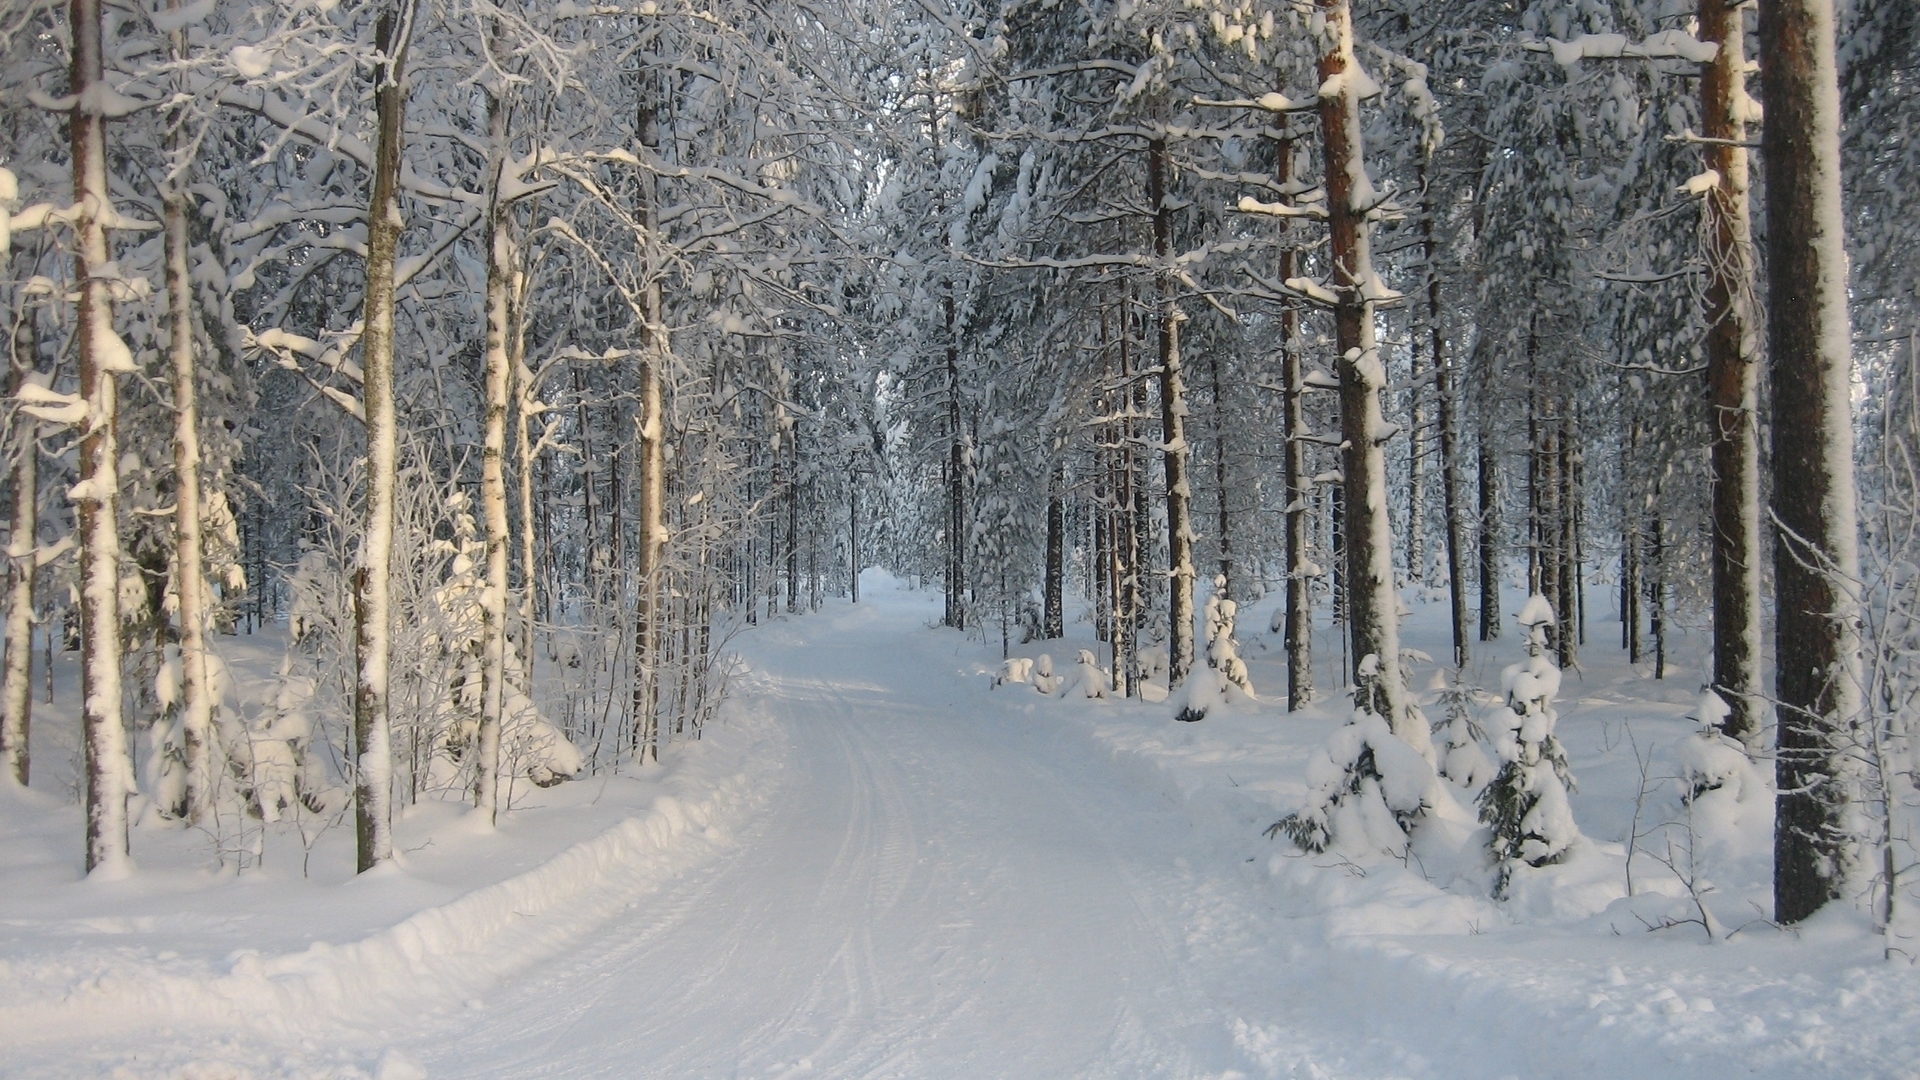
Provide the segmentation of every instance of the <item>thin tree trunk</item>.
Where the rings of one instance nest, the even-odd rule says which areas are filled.
[[[857,605],[859,601],[859,581],[861,566],[861,553],[859,532],[858,474],[851,464],[848,473],[849,507],[849,538],[850,602]]]
[[[640,391],[641,495],[634,650],[636,662],[633,706],[637,722],[638,758],[657,761],[659,754],[658,693],[660,673],[657,653],[665,631],[661,615],[665,593],[665,555],[668,533],[665,521],[665,464],[664,371],[669,358],[659,278],[660,247],[656,219],[658,196],[656,176],[643,168],[639,181],[639,220],[643,230],[644,270],[641,385]],[[640,88],[636,126],[641,144],[656,155],[659,148],[658,106],[648,85]],[[790,587],[788,606],[791,612],[794,598]],[[790,545],[789,574],[793,571]]]
[[[38,492],[38,423],[24,412],[16,412],[13,424],[12,497],[8,557],[8,604],[5,633],[4,683],[0,690],[0,772],[24,787],[29,784],[33,629],[33,596],[37,574]],[[9,398],[17,395],[28,374],[38,366],[38,345],[34,319],[28,314],[12,337],[8,390]]]
[[[1477,454],[1479,539],[1479,638],[1484,642],[1500,638],[1500,590],[1501,532],[1498,464],[1494,449],[1490,403],[1483,402]]]
[[[1720,0],[1702,0],[1699,11],[1699,38],[1720,44],[1715,59],[1701,71],[1703,135],[1717,141],[1704,144],[1706,164],[1720,179],[1705,197],[1707,359],[1712,428],[1712,584],[1714,621],[1714,688],[1731,710],[1722,724],[1724,733],[1745,743],[1752,754],[1761,751],[1761,647],[1757,328],[1754,308],[1755,262],[1751,233],[1743,10]]]
[[[965,445],[961,422],[958,358],[953,287],[950,281],[943,301],[948,391],[948,421],[950,442],[948,468],[948,539],[945,625],[964,630],[966,623],[965,590],[965,497],[964,493]]]
[[[1761,0],[1759,22],[1764,114],[1763,138],[1769,249],[1769,346],[1773,384],[1772,444],[1776,595],[1777,803],[1775,833],[1775,919],[1797,923],[1846,892],[1853,867],[1847,828],[1851,795],[1843,744],[1860,708],[1856,611],[1848,590],[1859,578],[1850,399],[1852,364],[1839,140],[1840,128],[1832,0]]]
[[[1236,576],[1231,539],[1231,522],[1229,496],[1229,476],[1224,396],[1219,361],[1220,350],[1215,349],[1208,352],[1208,367],[1212,393],[1214,440],[1214,476],[1217,498],[1216,515],[1218,570],[1223,595],[1231,599],[1235,594],[1234,584]]]
[[[355,585],[356,660],[357,674],[354,697],[356,866],[361,873],[392,858],[389,665],[392,631],[390,572],[395,520],[397,422],[393,392],[395,343],[395,266],[400,229],[399,184],[405,107],[404,66],[417,0],[402,0],[401,8],[383,10],[376,25],[375,103],[377,124],[373,187],[368,216],[363,363],[363,399],[367,430],[367,523]]]
[[[514,305],[514,342],[512,367],[519,510],[519,528],[521,575],[520,615],[521,631],[517,657],[522,685],[530,694],[532,688],[537,599],[542,574],[538,571],[536,526],[538,521],[534,507],[534,479],[535,467],[531,429],[532,415],[538,405],[532,393],[530,373],[524,365],[524,321],[521,304]]]
[[[1194,584],[1197,572],[1193,564],[1188,449],[1185,437],[1186,401],[1178,330],[1187,318],[1177,305],[1168,266],[1172,257],[1172,209],[1167,188],[1169,167],[1165,140],[1159,138],[1149,143],[1149,201],[1154,210],[1153,239],[1155,258],[1161,268],[1155,278],[1158,333],[1162,449],[1168,525],[1169,639],[1168,687],[1181,685],[1194,661]]]
[[[799,566],[798,456],[797,441],[789,441],[790,458],[784,494],[786,510],[785,549],[786,579],[786,612],[792,615],[798,610]]]
[[[105,117],[95,102],[104,77],[100,0],[71,0],[72,66],[70,88],[77,100],[69,120],[76,204],[74,278],[78,285],[77,341],[81,396],[88,408],[87,428],[80,444],[80,482],[73,497],[78,506],[80,534],[80,601],[83,669],[82,716],[86,785],[86,869],[116,876],[129,870],[127,801],[133,790],[132,765],[122,709],[118,525],[117,378],[134,369],[127,347],[114,333],[110,275],[112,259],[105,221],[112,215],[106,168]]]
[[[1651,574],[1649,578],[1648,595],[1651,622],[1650,629],[1654,645],[1654,679],[1664,680],[1666,663],[1666,622],[1665,618],[1666,588],[1664,520],[1656,513],[1652,518],[1649,557]]]
[[[181,673],[181,725],[186,787],[185,818],[192,823],[202,822],[210,806],[214,776],[211,730],[213,706],[206,653],[207,595],[204,578],[199,437],[191,288],[188,261],[188,202],[183,117],[176,113],[169,118],[168,144],[170,173],[163,183],[163,242],[168,313],[169,350],[174,410],[174,459],[176,479],[174,582],[178,614]],[[185,61],[185,35],[177,30],[169,35],[170,51],[176,61]]]
[[[1310,514],[1311,480],[1307,455],[1310,435],[1305,412],[1306,388],[1298,306],[1283,300],[1280,316],[1283,375],[1283,466],[1286,578],[1284,642],[1288,663],[1288,711],[1299,711],[1312,702],[1314,694],[1312,631],[1313,579],[1309,565],[1312,547]],[[1276,182],[1285,190],[1293,184],[1294,144],[1290,126],[1277,144]],[[1285,245],[1279,254],[1279,274],[1283,282],[1298,275],[1299,256],[1295,247]]]
[[[502,191],[509,154],[508,139],[509,107],[502,87],[492,86],[486,90],[488,131],[492,157],[487,225],[487,258],[485,283],[484,408],[482,463],[482,502],[486,533],[485,546],[486,581],[482,607],[482,703],[476,742],[476,810],[490,825],[497,819],[501,740],[505,698],[508,591],[509,533],[505,469],[507,416],[511,402],[512,370],[511,342],[513,321],[511,277],[518,263],[510,203],[503,200]]]
[[[1555,572],[1557,576],[1561,626],[1557,639],[1560,665],[1564,668],[1576,666],[1583,615],[1580,610],[1579,587],[1580,568],[1577,549],[1578,491],[1575,478],[1575,454],[1572,448],[1579,435],[1569,405],[1560,419],[1557,473],[1559,483],[1557,501],[1559,515],[1553,526],[1557,529]]]
[[[1375,195],[1365,173],[1360,94],[1355,72],[1349,0],[1317,0],[1325,20],[1324,49],[1317,66],[1321,84],[1339,91],[1321,95],[1319,108],[1325,145],[1325,180],[1330,231],[1342,420],[1350,636],[1354,676],[1361,695],[1355,704],[1385,718],[1394,731],[1422,752],[1430,752],[1430,740],[1416,714],[1406,708],[1399,658],[1397,597],[1394,587],[1383,437],[1387,429],[1379,404],[1386,377],[1374,338],[1373,302],[1366,292],[1375,283],[1368,221]],[[1371,675],[1361,675],[1371,655],[1377,666]]]
[[[1064,491],[1064,463],[1056,461],[1050,473],[1047,514],[1046,567],[1042,637],[1052,640],[1064,637],[1065,518]]]
[[[1470,659],[1466,581],[1463,498],[1460,488],[1458,411],[1453,370],[1442,322],[1441,281],[1438,266],[1439,252],[1435,236],[1434,213],[1427,175],[1429,160],[1421,158],[1422,215],[1422,240],[1425,265],[1427,302],[1426,322],[1435,377],[1441,460],[1441,475],[1454,668],[1463,671]]]

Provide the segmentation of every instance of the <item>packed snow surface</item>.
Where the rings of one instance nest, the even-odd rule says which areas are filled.
[[[444,806],[415,811],[396,830],[403,865],[365,879],[344,875],[345,847],[316,846],[312,879],[284,860],[238,878],[194,868],[190,834],[135,832],[136,875],[119,883],[78,880],[79,814],[51,791],[6,792],[0,815],[0,1075],[28,1077],[1490,1077],[1909,1076],[1920,1057],[1920,977],[1847,911],[1787,935],[1747,910],[1765,891],[1766,785],[1696,735],[1697,680],[1654,684],[1624,664],[1566,677],[1559,730],[1584,785],[1571,801],[1585,838],[1570,861],[1517,878],[1511,901],[1493,903],[1462,827],[1401,857],[1304,856],[1262,830],[1306,798],[1311,763],[1346,717],[1337,699],[1291,716],[1272,703],[1222,701],[1201,723],[1175,724],[1168,705],[1088,698],[1103,649],[1083,637],[1022,647],[1023,673],[1074,669],[1058,688],[1007,680],[998,648],[935,628],[939,599],[871,576],[857,608],[840,602],[747,633],[733,702],[700,742],[670,745],[665,766],[537,791],[490,833]],[[1646,929],[1692,910],[1673,876],[1642,854],[1631,898],[1621,874],[1638,776],[1634,750],[1654,754],[1654,771],[1722,780],[1701,800],[1700,847],[1725,940],[1709,943],[1697,925]],[[1283,687],[1280,643],[1255,637],[1243,646],[1255,687]],[[1431,645],[1444,614],[1423,604],[1409,623],[1409,640]],[[1484,684],[1518,653],[1511,640],[1465,673]],[[1672,812],[1656,793],[1643,817]]]

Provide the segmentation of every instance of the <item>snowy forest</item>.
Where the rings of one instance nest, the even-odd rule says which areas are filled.
[[[410,864],[404,823],[459,807],[469,874],[524,807],[787,752],[770,734],[733,755],[723,737],[781,685],[888,694],[895,641],[935,641],[969,709],[1071,699],[1099,745],[1208,746],[1229,763],[1276,739],[1274,780],[1204,821],[1275,876],[1407,873],[1442,898],[1527,925],[1575,916],[1662,942],[1813,941],[1843,924],[1896,976],[1869,996],[1889,1009],[1914,999],[1920,845],[1920,181],[1920,10],[1909,0],[1025,0],[0,0],[0,301],[6,317],[6,579],[0,734],[8,828],[67,861],[34,895],[174,873],[369,876]],[[854,612],[920,603],[837,682],[806,650]],[[1287,1076],[1268,1028],[1236,1020],[1234,1067]],[[1568,726],[1609,693],[1588,738]]]

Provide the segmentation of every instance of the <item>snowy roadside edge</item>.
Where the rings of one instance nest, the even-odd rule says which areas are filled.
[[[764,745],[774,729],[735,713],[732,725],[755,728],[721,768],[709,757],[662,779],[669,792],[655,797],[648,811],[566,848],[530,870],[417,911],[390,926],[347,944],[317,942],[298,952],[264,956],[246,949],[235,954],[226,973],[164,971],[151,962],[122,963],[61,989],[45,986],[45,975],[16,964],[7,977],[23,982],[41,976],[40,998],[0,1009],[0,1043],[16,1046],[100,1033],[102,1017],[111,1016],[118,1031],[178,1023],[245,1029],[255,1034],[296,1038],[333,1025],[378,1027],[467,1000],[509,973],[556,952],[624,912],[629,903],[733,843],[733,829],[768,798],[765,772],[783,757]]]

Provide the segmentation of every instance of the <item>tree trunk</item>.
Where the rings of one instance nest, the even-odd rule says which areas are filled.
[[[1715,59],[1702,70],[1703,135],[1722,142],[1705,144],[1706,166],[1720,177],[1705,199],[1707,362],[1712,428],[1712,585],[1714,624],[1714,688],[1730,709],[1722,730],[1757,754],[1761,749],[1761,644],[1757,330],[1754,307],[1755,261],[1751,233],[1743,10],[1719,0],[1702,0],[1699,11],[1699,40],[1720,44]]]
[[[1498,462],[1495,454],[1490,420],[1483,416],[1477,451],[1479,542],[1479,638],[1484,642],[1500,638],[1500,544],[1502,537],[1500,527]],[[1483,402],[1482,413],[1491,408],[1490,404]]]
[[[635,636],[636,679],[633,704],[637,725],[637,758],[658,761],[659,752],[658,691],[661,675],[657,653],[664,634],[662,611],[666,589],[664,560],[668,534],[665,522],[665,464],[664,371],[669,358],[659,278],[660,247],[656,214],[658,196],[656,175],[644,168],[639,171],[639,223],[646,233],[641,239],[644,254],[642,354],[640,398],[641,486]],[[647,85],[640,86],[636,125],[640,143],[655,155],[659,147],[658,103]],[[792,539],[789,535],[789,574],[793,573]],[[794,609],[794,595],[790,583],[788,610]],[[793,496],[789,485],[789,509]]]
[[[1321,95],[1319,108],[1325,145],[1325,181],[1330,231],[1342,421],[1349,636],[1357,690],[1356,705],[1380,716],[1415,748],[1430,753],[1430,739],[1406,704],[1399,661],[1398,623],[1383,444],[1388,431],[1379,402],[1386,375],[1374,339],[1373,302],[1367,291],[1375,284],[1367,216],[1376,197],[1365,172],[1360,98],[1348,0],[1317,0],[1325,21],[1318,73],[1322,85],[1339,91]],[[1377,658],[1375,673],[1363,676],[1368,655]]]
[[[1155,278],[1158,333],[1162,449],[1168,525],[1169,637],[1168,687],[1181,685],[1194,661],[1194,583],[1196,575],[1192,554],[1191,493],[1187,472],[1189,453],[1184,433],[1187,410],[1178,330],[1186,320],[1175,299],[1169,266],[1172,258],[1172,210],[1167,188],[1169,166],[1165,141],[1157,138],[1149,143],[1149,201],[1154,211],[1153,232],[1154,253],[1159,269]]]
[[[948,536],[945,625],[958,629],[965,629],[965,498],[964,493],[965,447],[961,421],[958,357],[953,286],[949,281],[943,304],[946,339],[946,358],[948,389],[948,419],[950,443],[948,469]]]
[[[79,573],[82,650],[82,718],[86,791],[86,869],[114,876],[130,871],[127,803],[134,785],[122,704],[119,581],[117,406],[117,377],[135,370],[130,353],[113,329],[112,260],[106,224],[112,214],[107,175],[104,115],[96,101],[104,81],[100,0],[71,0],[72,65],[70,89],[77,99],[69,120],[76,204],[74,280],[78,283],[77,346],[81,397],[87,406],[87,419],[80,446],[80,481],[71,497],[77,504],[81,541]]]
[[[1310,502],[1312,493],[1307,454],[1310,435],[1305,412],[1304,344],[1301,340],[1298,305],[1284,300],[1280,315],[1283,375],[1283,466],[1286,578],[1284,642],[1288,663],[1288,711],[1300,711],[1312,702],[1314,694],[1312,635],[1313,575],[1309,573],[1311,542]],[[1276,181],[1285,189],[1293,183],[1294,145],[1290,127],[1277,144]],[[1298,249],[1283,246],[1279,256],[1280,281],[1299,275]]]
[[[1777,797],[1775,836],[1775,919],[1797,923],[1846,893],[1854,865],[1846,830],[1851,793],[1845,762],[1847,730],[1859,713],[1857,614],[1848,589],[1859,580],[1850,401],[1852,362],[1839,142],[1840,130],[1832,0],[1761,0],[1760,17],[1767,210],[1774,515],[1780,527],[1775,546],[1776,607]]]
[[[511,400],[512,275],[518,263],[511,205],[501,197],[509,153],[508,140],[509,107],[502,86],[486,90],[488,129],[491,153],[485,291],[484,384],[482,470],[482,505],[486,531],[485,546],[486,581],[482,606],[482,703],[476,742],[476,811],[491,825],[497,818],[502,723],[504,719],[508,593],[509,531],[505,469],[507,416]]]
[[[8,598],[4,647],[4,682],[0,682],[0,772],[24,787],[30,783],[31,678],[33,637],[33,594],[37,576],[38,490],[38,422],[24,412],[16,412],[13,423],[13,456],[10,479],[12,495],[7,572]],[[14,397],[38,363],[38,341],[32,314],[21,319],[12,343],[7,395]]]
[[[861,553],[859,532],[858,479],[857,471],[850,465],[848,475],[849,505],[849,536],[850,602],[857,605],[859,601],[859,581],[861,566]]]
[[[1231,515],[1229,497],[1229,471],[1227,455],[1228,440],[1226,433],[1224,391],[1220,370],[1218,348],[1208,353],[1208,368],[1211,382],[1214,428],[1214,477],[1217,497],[1216,514],[1218,574],[1222,584],[1222,595],[1231,598],[1236,595],[1235,582],[1236,576],[1231,539]]]
[[[363,362],[363,399],[367,430],[367,523],[355,585],[356,660],[357,674],[354,694],[356,865],[361,873],[392,857],[389,669],[392,629],[390,574],[395,512],[397,425],[394,397],[395,308],[395,262],[401,228],[399,187],[405,107],[404,66],[416,0],[401,0],[408,10],[383,10],[376,27],[375,101],[377,124],[373,187],[368,216]]]
[[[1442,493],[1454,668],[1463,671],[1470,658],[1465,570],[1463,507],[1459,471],[1458,403],[1455,398],[1455,382],[1442,321],[1441,282],[1438,266],[1439,253],[1434,230],[1434,210],[1427,177],[1429,162],[1425,156],[1421,160],[1422,216],[1422,240],[1425,265],[1427,302],[1426,321],[1436,386],[1441,462]]]
[[[1558,491],[1556,502],[1559,516],[1553,524],[1557,531],[1555,572],[1558,582],[1560,629],[1557,639],[1560,666],[1568,668],[1576,666],[1583,618],[1580,608],[1580,568],[1577,547],[1577,523],[1579,515],[1579,490],[1576,483],[1576,454],[1572,448],[1579,438],[1570,404],[1564,410],[1557,426],[1559,434],[1557,467]]]
[[[1057,461],[1051,471],[1048,495],[1046,553],[1046,579],[1044,583],[1044,606],[1042,636],[1050,641],[1064,636],[1065,517],[1064,494],[1064,464]]]

